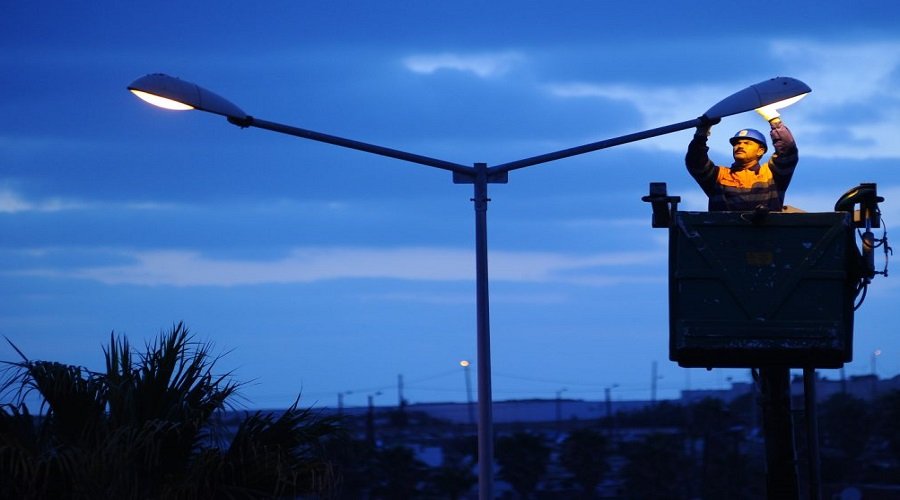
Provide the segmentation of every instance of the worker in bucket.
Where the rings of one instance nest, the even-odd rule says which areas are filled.
[[[698,183],[708,197],[708,211],[751,211],[759,209],[770,211],[782,211],[784,204],[784,197],[798,162],[798,151],[792,133],[783,123],[777,111],[762,108],[758,111],[770,124],[770,135],[774,150],[768,162],[762,162],[768,146],[765,136],[758,130],[748,128],[739,130],[730,140],[734,162],[729,166],[717,166],[708,156],[707,140],[712,126],[719,121],[706,120],[698,127],[689,145],[685,159],[687,170]]]

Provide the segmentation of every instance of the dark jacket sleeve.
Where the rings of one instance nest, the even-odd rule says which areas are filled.
[[[688,171],[692,177],[696,180],[707,196],[711,195],[716,182],[717,168],[713,162],[708,158],[707,133],[698,132],[694,136],[692,140],[689,144],[685,158],[685,163]]]
[[[770,166],[775,176],[787,177],[788,182],[799,160],[799,155],[797,147],[791,131],[780,120],[776,123],[773,122],[770,134],[775,151],[770,162]]]

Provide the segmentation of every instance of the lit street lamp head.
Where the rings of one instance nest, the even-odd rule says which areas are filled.
[[[714,120],[740,113],[765,107],[779,109],[794,103],[801,97],[811,91],[810,87],[796,79],[788,77],[777,77],[750,86],[724,99],[705,112],[703,116],[710,120]]]
[[[248,119],[248,115],[238,107],[224,98],[195,84],[168,75],[156,73],[147,75],[137,79],[129,85],[128,89],[138,97],[153,105],[167,109],[178,110],[185,110],[196,109],[225,116],[238,122]]]

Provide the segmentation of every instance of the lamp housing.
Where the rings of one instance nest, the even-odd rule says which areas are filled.
[[[226,99],[198,85],[161,73],[154,73],[139,78],[130,84],[127,88],[138,97],[152,104],[169,109],[196,109],[225,116],[236,121],[244,121],[250,117],[237,106]]]
[[[810,93],[812,89],[804,83],[796,79],[788,77],[776,77],[748,87],[724,99],[707,110],[704,115],[707,119],[714,120],[752,110],[779,103],[786,100]],[[783,107],[793,102],[789,102],[778,107]]]

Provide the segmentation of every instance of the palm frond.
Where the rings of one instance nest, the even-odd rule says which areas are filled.
[[[46,361],[25,361],[15,364],[21,372],[19,378],[24,388],[24,395],[36,392],[42,400],[42,405],[47,411],[47,424],[53,426],[58,437],[64,441],[74,443],[93,438],[104,420],[106,401],[106,388],[102,376],[91,372],[81,367]]]
[[[210,438],[222,423],[214,417],[228,407],[242,385],[234,381],[230,373],[217,374],[213,371],[220,357],[212,354],[211,344],[195,342],[182,322],[145,344],[145,352],[136,352],[125,337],[111,333],[109,345],[103,349],[107,373],[95,373],[83,367],[29,359],[13,345],[21,360],[4,362],[0,395],[12,396],[11,403],[0,404],[0,498],[45,498],[68,497],[91,498],[266,498],[323,492],[333,483],[331,467],[324,451],[324,441],[337,434],[337,421],[298,408],[299,397],[288,410],[277,415],[257,413],[246,417],[230,445],[221,450]],[[24,402],[31,395],[41,398],[40,419],[32,416]]]
[[[280,495],[326,491],[334,483],[334,473],[329,461],[325,457],[325,441],[338,435],[337,418],[317,415],[311,409],[299,409],[296,402],[277,417],[270,413],[257,412],[247,416],[242,422],[227,452],[227,458],[232,462],[239,465],[234,472],[236,477],[264,491]]]
[[[106,377],[109,393],[108,403],[110,417],[114,425],[135,421],[133,393],[134,379],[134,372],[135,368],[129,343],[126,337],[118,337],[111,333],[108,347],[103,348],[106,367]]]
[[[13,349],[17,352],[21,359],[21,362],[9,361],[4,361],[0,362],[4,367],[1,373],[3,380],[0,384],[0,397],[4,401],[16,402],[17,405],[22,403],[27,395],[29,388],[27,383],[28,379],[27,370],[22,370],[22,364],[30,361],[24,354],[9,338],[4,337]]]

